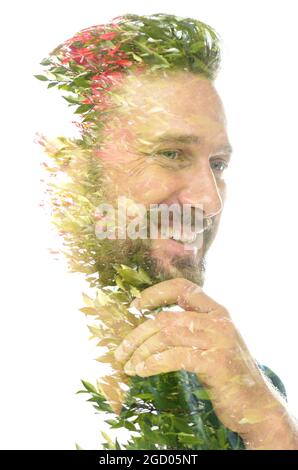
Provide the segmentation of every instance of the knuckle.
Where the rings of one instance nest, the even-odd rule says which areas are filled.
[[[162,330],[161,334],[163,342],[166,343],[167,346],[173,346],[175,342],[174,340],[175,330],[173,327],[167,327]]]
[[[192,286],[193,284],[192,282],[184,278],[180,277],[175,279],[176,283],[176,285],[180,288],[186,288]]]
[[[210,315],[226,321],[231,321],[231,318],[228,310],[224,307],[218,304],[218,306],[211,311],[210,314]]]

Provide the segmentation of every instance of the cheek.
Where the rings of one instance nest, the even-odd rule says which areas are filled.
[[[131,192],[135,199],[145,204],[152,203],[150,204],[160,203],[164,200],[168,199],[173,193],[177,192],[179,181],[176,175],[164,169],[158,168],[150,168],[143,173],[129,180],[129,185],[131,189]]]
[[[124,195],[139,203],[148,204],[160,203],[178,190],[179,179],[176,172],[176,175],[164,169],[154,166],[152,166],[143,170],[136,174],[131,175],[128,170],[119,171],[113,171],[112,179],[114,183],[114,188],[116,185],[118,195]]]
[[[216,182],[219,194],[223,202],[225,201],[226,195],[226,184],[224,180],[222,179],[220,179]]]

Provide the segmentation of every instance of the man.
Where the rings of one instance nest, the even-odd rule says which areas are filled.
[[[229,164],[232,150],[227,131],[224,108],[214,86],[214,72],[218,65],[218,55],[214,54],[216,41],[213,32],[213,45],[206,46],[208,27],[200,24],[201,32],[196,31],[197,42],[190,43],[184,38],[183,54],[199,54],[203,45],[210,52],[198,61],[197,67],[184,67],[174,58],[172,67],[148,67],[137,73],[114,75],[119,80],[111,89],[108,105],[113,110],[101,121],[102,128],[89,126],[87,119],[82,129],[91,135],[92,157],[100,171],[100,195],[96,200],[115,206],[121,197],[130,204],[143,205],[149,213],[152,205],[192,207],[192,220],[199,211],[202,217],[202,226],[192,241],[176,236],[137,239],[111,237],[104,241],[109,248],[107,257],[94,248],[96,267],[103,277],[109,263],[128,263],[133,258],[160,282],[144,290],[132,305],[139,309],[153,309],[159,306],[175,304],[181,307],[181,312],[160,312],[131,331],[115,351],[115,357],[123,366],[124,372],[130,376],[148,377],[157,374],[184,369],[196,373],[210,394],[216,414],[224,425],[241,436],[247,449],[298,449],[298,425],[289,412],[285,401],[264,377],[250,353],[229,314],[228,310],[203,292],[205,256],[217,232],[225,198],[225,186],[224,173]],[[146,19],[155,21],[157,35],[153,30],[151,44],[158,41],[159,34],[165,43],[172,25],[178,32],[192,22],[168,15],[153,15],[149,17],[134,17],[133,31],[146,32]],[[85,30],[72,44],[71,55],[63,57],[62,64],[70,64],[75,61],[74,72],[83,75],[83,64],[92,71],[96,55],[94,51],[77,47],[77,42],[85,40],[90,45],[93,39],[90,30]],[[92,86],[92,96],[76,103],[93,110],[102,111],[102,95]],[[79,162],[74,160],[72,171],[73,180],[78,182],[81,175]],[[149,40],[145,45],[141,38],[133,54],[139,59],[140,50],[148,49]],[[160,46],[162,51],[155,50],[151,56],[159,55],[163,61],[171,49]],[[101,39],[108,41],[114,39],[113,32],[102,32]],[[76,88],[67,90],[83,95],[78,80]],[[127,59],[120,56],[117,64],[123,65]],[[93,85],[100,76],[93,70]],[[184,37],[182,33],[175,36],[177,42]],[[113,48],[112,58],[119,49]],[[146,51],[143,59],[146,63]]]

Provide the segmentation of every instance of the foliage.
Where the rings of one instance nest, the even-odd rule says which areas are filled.
[[[208,25],[195,19],[189,18],[183,18],[173,15],[160,13],[152,15],[142,16],[129,14],[114,18],[110,24],[97,25],[81,30],[72,37],[56,47],[41,63],[44,68],[44,73],[35,75],[37,79],[48,83],[48,88],[56,88],[68,93],[63,96],[70,106],[75,107],[75,114],[82,116],[82,122],[77,126],[81,129],[84,142],[88,145],[96,142],[98,138],[98,132],[111,111],[118,105],[110,99],[110,90],[114,91],[121,83],[122,79],[126,74],[151,73],[164,70],[187,70],[204,76],[210,79],[215,79],[220,63],[220,40],[218,34]]]
[[[59,45],[40,63],[45,69],[44,74],[34,75],[37,79],[47,84],[49,88],[57,88],[66,94],[64,98],[82,120],[77,123],[82,135],[81,139],[72,139],[61,137],[51,141],[42,136],[37,138],[50,159],[43,164],[47,173],[46,190],[52,213],[52,220],[63,241],[61,253],[67,257],[71,271],[84,273],[91,287],[97,289],[94,300],[84,293],[84,306],[80,310],[95,322],[89,328],[92,336],[105,351],[97,360],[110,366],[112,372],[98,380],[96,386],[84,381],[81,392],[90,395],[89,400],[98,412],[108,414],[106,421],[112,429],[124,428],[131,432],[130,440],[124,445],[102,433],[104,440],[102,447],[108,449],[175,449],[242,449],[243,444],[239,436],[225,428],[215,415],[208,395],[195,374],[181,371],[144,378],[127,376],[114,358],[114,351],[126,335],[147,318],[159,310],[139,312],[128,307],[132,299],[140,295],[139,291],[159,281],[149,277],[148,273],[141,269],[137,258],[123,256],[125,263],[116,265],[112,262],[113,240],[97,240],[94,228],[96,224],[96,208],[103,199],[101,166],[95,150],[100,144],[100,132],[109,114],[117,105],[113,95],[126,73],[152,73],[165,70],[187,70],[201,74],[210,79],[215,78],[220,62],[219,37],[211,27],[197,20],[162,14],[145,16],[127,15],[115,18],[111,24],[93,26],[79,32],[72,38]]]
[[[244,448],[240,437],[223,426],[215,414],[208,394],[199,381],[197,375],[183,370],[144,378],[136,376],[129,377],[121,373],[122,367],[114,359],[113,352],[126,334],[158,310],[143,311],[141,316],[136,316],[136,310],[127,307],[132,298],[131,289],[136,294],[153,282],[143,270],[122,265],[114,267],[119,281],[117,290],[99,289],[94,304],[89,297],[85,296],[86,307],[80,310],[96,319],[100,326],[90,328],[94,338],[100,338],[98,345],[107,347],[107,351],[97,360],[109,363],[113,369],[112,373],[98,381],[96,387],[83,381],[84,389],[79,393],[87,393],[92,397],[88,400],[93,403],[96,410],[108,413],[109,418],[104,421],[113,429],[124,428],[132,435],[126,444],[120,444],[116,439],[115,443],[105,434],[105,442],[101,445],[106,449],[122,448],[127,449],[239,449]],[[127,387],[126,395],[121,386],[124,382]]]
[[[113,267],[119,280],[117,289],[113,290],[104,289],[98,290],[94,310],[84,312],[96,317],[105,328],[93,330],[93,337],[100,337],[101,341],[97,344],[108,346],[104,358],[114,367],[114,373],[98,381],[96,387],[83,380],[84,389],[79,393],[88,393],[96,410],[107,413],[108,417],[105,421],[113,429],[123,428],[130,432],[130,438],[126,444],[119,443],[117,439],[113,441],[107,434],[102,433],[105,440],[102,444],[103,449],[150,450],[237,450],[245,449],[244,443],[239,435],[225,427],[215,414],[208,392],[202,385],[197,375],[183,370],[143,378],[138,376],[129,377],[121,373],[121,368],[113,358],[113,352],[126,333],[162,308],[148,311],[142,309],[140,317],[137,310],[127,308],[132,298],[131,290],[137,297],[141,290],[155,283],[142,269],[134,269],[124,265]],[[281,394],[286,397],[285,389],[281,381],[268,367],[259,365],[260,369]],[[108,306],[105,316],[98,308]],[[85,303],[91,307],[91,299],[85,296]],[[126,394],[121,387],[121,381],[127,385]]]

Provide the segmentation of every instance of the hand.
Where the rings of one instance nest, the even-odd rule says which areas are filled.
[[[115,359],[123,364],[125,373],[129,375],[137,375],[143,377],[184,369],[197,374],[201,382],[209,392],[215,412],[224,425],[243,436],[254,432],[257,424],[275,418],[283,405],[278,394],[273,391],[252,357],[226,309],[206,295],[199,286],[183,278],[178,278],[159,283],[144,290],[139,298],[131,304],[140,309],[150,309],[169,304],[178,304],[185,311],[165,311],[157,313],[154,318],[145,321],[126,336],[115,352]]]

